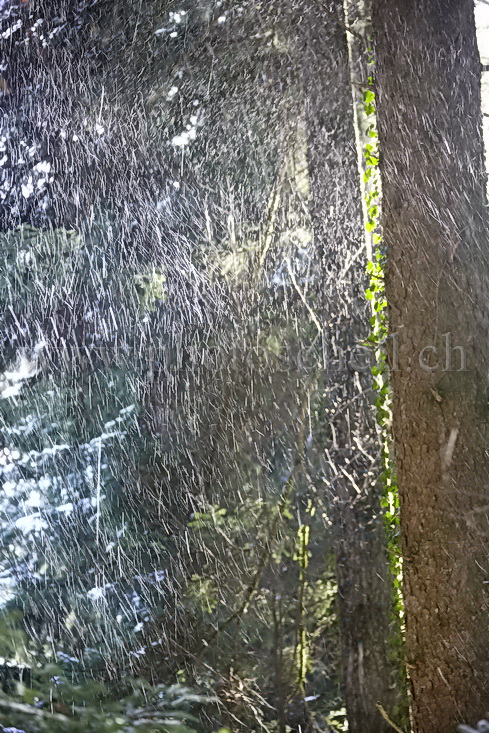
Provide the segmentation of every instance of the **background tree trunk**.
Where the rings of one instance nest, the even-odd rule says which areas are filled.
[[[386,540],[380,504],[381,495],[379,441],[373,407],[372,379],[368,357],[359,345],[368,338],[370,312],[365,298],[367,253],[365,243],[347,42],[344,27],[343,3],[339,0],[307,3],[302,16],[305,42],[302,59],[313,225],[319,267],[324,276],[318,301],[323,317],[325,347],[328,353],[325,393],[327,435],[325,445],[325,458],[338,586],[338,606],[342,643],[342,659],[348,722],[350,733],[379,733],[390,730],[375,704],[380,702],[392,718],[399,716],[403,695],[399,688],[400,676],[389,647],[392,625],[393,590],[386,550]]]
[[[383,221],[387,256],[386,289],[389,306],[394,430],[401,509],[408,665],[411,682],[413,727],[417,733],[448,733],[460,721],[475,722],[489,710],[487,679],[489,636],[487,527],[489,514],[488,487],[488,289],[489,261],[480,95],[480,61],[476,45],[473,0],[374,0],[373,16],[376,39],[378,116],[384,200]],[[461,352],[456,347],[462,347],[467,368],[461,369]]]

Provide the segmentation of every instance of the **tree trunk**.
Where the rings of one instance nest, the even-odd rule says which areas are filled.
[[[398,670],[388,648],[392,628],[393,590],[386,550],[386,541],[380,505],[381,486],[378,436],[373,408],[372,380],[369,361],[357,345],[368,339],[370,314],[365,297],[367,256],[364,233],[348,54],[342,0],[331,0],[325,4],[317,0],[304,7],[301,21],[304,28],[302,58],[313,225],[319,272],[325,273],[317,296],[325,329],[323,337],[329,355],[325,385],[326,421],[329,435],[326,440],[326,468],[338,581],[338,605],[342,644],[342,660],[349,733],[387,733],[390,729],[375,704],[380,702],[391,717],[397,717],[402,706]]]
[[[384,201],[383,222],[387,256],[386,289],[389,306],[394,435],[401,506],[407,655],[411,685],[414,729],[417,733],[449,733],[459,721],[475,722],[489,711],[488,667],[489,661],[488,557],[487,537],[489,513],[488,344],[489,260],[480,95],[480,63],[476,42],[473,0],[375,0],[373,16],[376,41],[379,130]]]

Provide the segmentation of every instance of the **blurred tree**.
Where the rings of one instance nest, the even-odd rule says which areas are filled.
[[[372,378],[373,354],[368,345],[370,307],[366,299],[368,258],[364,232],[357,151],[355,141],[353,103],[343,1],[309,3],[302,8],[300,26],[303,30],[302,64],[315,247],[315,266],[324,276],[317,284],[317,303],[324,326],[323,341],[326,351],[323,408],[326,430],[323,434],[325,478],[335,551],[338,586],[338,607],[342,644],[342,659],[349,730],[353,733],[387,731],[390,727],[377,708],[379,702],[391,718],[398,719],[405,704],[399,662],[391,654],[393,605],[393,589],[388,560],[381,502],[382,490],[379,439],[375,418]]]

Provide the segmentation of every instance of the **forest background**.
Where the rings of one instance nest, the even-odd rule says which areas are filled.
[[[4,0],[0,5],[0,341],[1,452],[0,456],[1,724],[26,733],[283,732],[341,731],[383,733],[393,729],[447,733],[446,723],[432,724],[446,707],[449,726],[487,714],[478,697],[450,705],[434,690],[430,718],[408,691],[413,659],[406,653],[400,530],[387,347],[388,322],[383,273],[389,253],[382,240],[375,44],[382,4],[358,0],[190,0],[176,3],[165,0]],[[483,96],[473,118],[489,138],[489,4],[476,3]],[[422,88],[411,90],[422,112]],[[474,3],[460,2],[468,19]],[[415,702],[409,718],[409,693]]]

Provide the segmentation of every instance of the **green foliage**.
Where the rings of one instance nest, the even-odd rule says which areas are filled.
[[[373,385],[376,395],[375,402],[377,423],[380,429],[383,494],[381,501],[387,533],[387,546],[394,593],[391,622],[392,626],[389,642],[392,656],[396,663],[401,679],[401,686],[405,685],[404,672],[404,605],[402,591],[402,558],[400,548],[400,507],[393,451],[392,422],[392,399],[387,348],[389,336],[387,303],[385,291],[385,277],[386,254],[382,244],[380,215],[381,203],[381,181],[379,169],[379,158],[378,139],[375,116],[375,93],[371,87],[364,94],[364,111],[368,117],[374,117],[367,128],[367,135],[373,141],[365,146],[365,196],[367,211],[366,229],[373,247],[373,256],[367,267],[369,283],[365,296],[371,304],[370,333],[368,341],[376,357],[372,369]],[[398,719],[402,718],[407,711],[403,709],[398,713]],[[369,76],[368,81],[372,88],[374,83],[373,77]],[[368,62],[373,65],[374,61],[372,56]]]
[[[135,284],[139,297],[142,312],[153,311],[160,302],[164,302],[167,296],[166,287],[166,277],[163,273],[153,270],[145,274],[139,274],[135,276]]]
[[[5,696],[0,697],[0,721],[3,725],[14,726],[28,733],[132,733],[137,730],[143,733],[197,733],[194,725],[198,719],[189,711],[197,704],[206,703],[208,699],[194,693],[189,689],[180,685],[157,685],[152,687],[143,680],[133,680],[130,686],[126,680],[124,689],[132,688],[124,697],[118,698],[104,685],[89,680],[75,685],[69,680],[62,669],[55,665],[48,665],[37,674],[41,681],[40,689],[21,690],[23,701],[19,702]]]
[[[342,733],[348,730],[346,710],[344,707],[339,708],[339,709],[331,711],[326,718],[326,721],[333,731],[337,731]]]
[[[187,595],[189,599],[198,605],[209,613],[211,613],[216,609],[218,602],[217,590],[212,579],[193,574],[188,585]]]
[[[395,589],[396,611],[401,619],[403,614],[402,589],[402,572],[399,542],[399,500],[392,451],[391,423],[392,419],[391,396],[386,346],[388,337],[387,304],[384,284],[385,254],[382,247],[382,238],[380,230],[380,196],[381,184],[378,168],[379,160],[376,124],[374,119],[367,128],[367,135],[374,141],[365,146],[365,165],[366,201],[368,216],[366,227],[375,248],[373,258],[367,265],[367,270],[370,280],[366,293],[367,300],[371,303],[372,313],[370,320],[371,329],[369,342],[374,351],[376,357],[372,372],[376,398],[375,402],[377,421],[381,431],[381,440],[384,493],[382,503],[388,534],[388,544]],[[364,109],[367,116],[375,116],[375,92],[369,88],[364,94]],[[373,77],[369,77],[369,83],[373,85]]]
[[[193,712],[195,707],[212,701],[210,697],[201,695],[181,684],[153,686],[143,679],[132,679],[126,675],[118,684],[98,681],[90,676],[93,671],[87,666],[83,671],[69,661],[57,664],[47,661],[42,649],[36,649],[21,627],[21,613],[14,611],[0,617],[0,654],[5,661],[0,698],[0,725],[13,726],[27,733],[132,733],[136,730],[145,733],[196,733],[194,726],[197,720]]]

